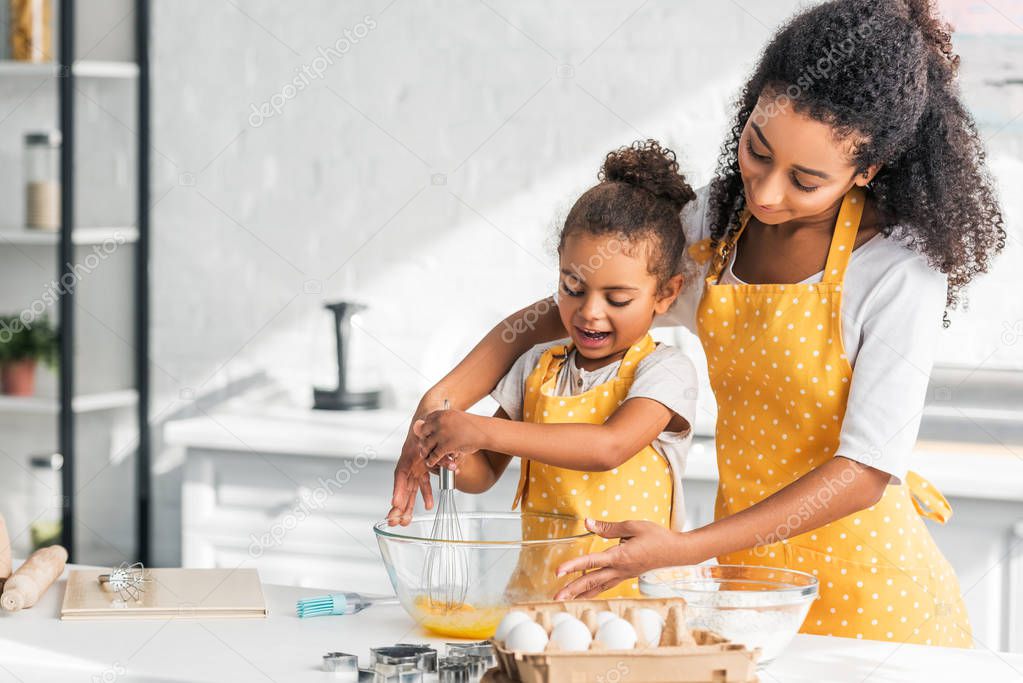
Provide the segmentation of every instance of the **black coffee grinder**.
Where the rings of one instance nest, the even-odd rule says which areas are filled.
[[[338,388],[329,390],[314,387],[314,408],[325,410],[354,410],[379,408],[381,391],[350,392],[346,387],[347,369],[347,354],[352,328],[351,320],[356,313],[365,309],[366,305],[350,302],[341,301],[334,303],[329,303],[324,306],[334,313],[338,374]]]

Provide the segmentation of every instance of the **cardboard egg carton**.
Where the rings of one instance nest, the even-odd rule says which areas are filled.
[[[503,642],[493,641],[499,668],[491,670],[483,680],[487,683],[605,683],[616,680],[640,683],[755,683],[759,649],[752,651],[739,644],[732,643],[709,631],[690,630],[685,627],[685,601],[681,598],[615,599],[536,602],[516,604],[511,609],[526,612],[550,634],[552,627],[551,617],[558,612],[566,612],[579,619],[595,634],[597,625],[596,612],[607,610],[630,622],[642,639],[637,616],[639,608],[653,609],[663,617],[664,623],[659,644],[638,642],[633,650],[612,650],[595,641],[589,650],[582,652],[560,651],[555,643],[549,643],[544,653],[523,653],[506,649]]]

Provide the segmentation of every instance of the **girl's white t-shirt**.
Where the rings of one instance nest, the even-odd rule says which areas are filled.
[[[925,257],[894,240],[879,234],[853,251],[846,271],[842,304],[842,336],[853,374],[837,454],[891,474],[893,483],[900,483],[907,471],[909,458],[917,437],[946,301],[947,276],[929,267]],[[697,334],[696,313],[710,263],[696,264],[687,257],[684,271],[691,281],[670,310],[654,322],[660,326],[682,325]],[[697,198],[685,207],[682,217],[688,245],[710,237],[708,210],[709,185],[697,191]],[[742,284],[733,274],[729,262],[719,282]],[[821,282],[822,272],[803,280],[803,284]]]

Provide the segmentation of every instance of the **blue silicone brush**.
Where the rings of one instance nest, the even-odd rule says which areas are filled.
[[[399,601],[394,596],[369,596],[352,592],[345,592],[297,600],[296,606],[297,615],[301,618],[318,616],[356,614],[375,604],[395,604]]]

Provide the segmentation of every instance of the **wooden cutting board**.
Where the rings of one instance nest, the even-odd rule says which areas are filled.
[[[200,619],[241,618],[266,618],[267,612],[261,584],[256,569],[208,569],[157,568],[143,570],[148,581],[138,601],[121,599],[118,593],[109,591],[99,583],[98,577],[107,570],[70,570],[60,616],[61,620],[90,619],[107,619],[112,620],[185,618]]]

